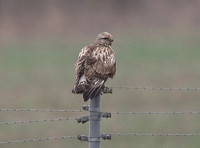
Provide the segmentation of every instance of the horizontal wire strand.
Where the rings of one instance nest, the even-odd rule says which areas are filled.
[[[23,108],[18,109],[4,108],[0,108],[0,111],[9,111],[7,112],[11,111],[22,112],[20,111],[24,112],[28,111],[29,112],[83,112],[83,110],[74,110],[58,109],[21,109]],[[151,111],[143,112],[137,112],[129,111],[127,112],[110,112],[113,114],[200,114],[200,111],[181,111],[165,112],[155,112]]]
[[[200,136],[200,133],[122,133],[118,132],[120,133],[110,133],[111,135],[124,136]]]
[[[29,108],[25,109],[21,108],[14,109],[10,108],[0,108],[0,111],[10,111],[23,112],[27,111],[28,112],[81,112],[84,110],[77,110],[63,109],[33,109]]]
[[[111,114],[119,115],[122,114],[128,114],[135,115],[139,114],[150,115],[156,114],[163,115],[170,115],[185,114],[189,115],[196,114],[200,114],[200,111],[178,111],[176,112],[111,112]]]
[[[55,119],[47,119],[33,120],[28,120],[16,121],[4,122],[0,122],[0,125],[4,125],[15,124],[29,124],[33,123],[46,122],[53,122],[57,121],[72,120],[77,120],[77,118],[59,118]]]
[[[163,87],[138,87],[124,86],[112,86],[108,88],[117,89],[127,89],[142,90],[167,90],[171,91],[175,90],[184,91],[199,91],[200,89],[200,88],[177,88]]]
[[[29,139],[15,140],[1,141],[0,140],[0,144],[5,144],[18,143],[33,142],[45,141],[56,140],[61,139],[72,138],[70,139],[75,138],[77,138],[77,136],[59,136],[61,137],[56,137],[42,138],[37,138]]]
[[[200,133],[121,133],[117,132],[119,133],[110,133],[110,135],[117,136],[182,136],[184,137],[189,136],[193,137],[196,136],[200,136]],[[40,138],[27,139],[17,140],[12,140],[4,141],[0,141],[0,144],[6,144],[17,143],[34,142],[47,141],[54,140],[63,139],[72,138],[70,139],[75,138],[77,138],[77,136],[61,136],[59,137]]]

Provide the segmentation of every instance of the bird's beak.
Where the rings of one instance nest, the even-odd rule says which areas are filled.
[[[111,35],[109,38],[111,42],[114,42],[113,37]]]

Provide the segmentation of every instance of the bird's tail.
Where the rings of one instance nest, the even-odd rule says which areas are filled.
[[[95,78],[96,79],[91,82],[89,82],[84,92],[83,93],[83,98],[85,102],[89,100],[90,99],[91,99],[95,97],[99,94],[104,83],[104,80]]]

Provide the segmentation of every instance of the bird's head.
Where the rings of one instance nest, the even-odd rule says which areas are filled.
[[[101,45],[107,46],[112,45],[113,40],[113,36],[107,32],[102,32],[104,33],[100,33],[97,37],[95,42]]]

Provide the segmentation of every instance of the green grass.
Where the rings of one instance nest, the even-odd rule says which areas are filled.
[[[74,64],[81,48],[88,43],[61,42],[44,42],[36,42],[22,43],[18,42],[6,44],[0,46],[0,93],[1,103],[0,108],[61,108],[80,109],[84,103],[81,96],[71,94],[71,89],[74,83],[75,75]],[[117,59],[117,74],[114,79],[107,82],[108,86],[127,86],[178,87],[200,87],[200,69],[199,65],[200,45],[195,37],[174,37],[165,35],[158,38],[138,38],[130,36],[128,39],[120,39],[116,40],[113,46],[115,50]],[[166,91],[119,90],[115,89],[113,95],[106,95],[102,96],[102,106],[104,111],[195,111],[200,110],[199,103],[200,92]],[[106,133],[113,132],[163,133],[200,133],[199,122],[198,115],[128,115],[114,116],[110,119],[102,120],[102,132]],[[0,141],[42,137],[49,137],[67,135],[88,134],[88,124],[84,125],[77,125],[75,121],[62,121],[64,122],[44,123],[40,123],[21,125],[0,125]],[[102,147],[106,148],[111,147],[119,148],[124,147],[134,147],[175,148],[199,147],[200,143],[198,137],[141,137],[127,136],[123,137],[113,136],[112,141],[108,141],[102,142]],[[63,117],[79,117],[88,113],[15,113],[9,112],[5,113],[1,112],[0,115],[1,121],[7,121],[37,119],[45,119]],[[36,147],[88,147],[86,143],[80,143],[78,140],[69,140],[48,141],[50,142],[34,142],[18,144],[1,145],[2,148],[23,147],[27,147],[31,148]]]

